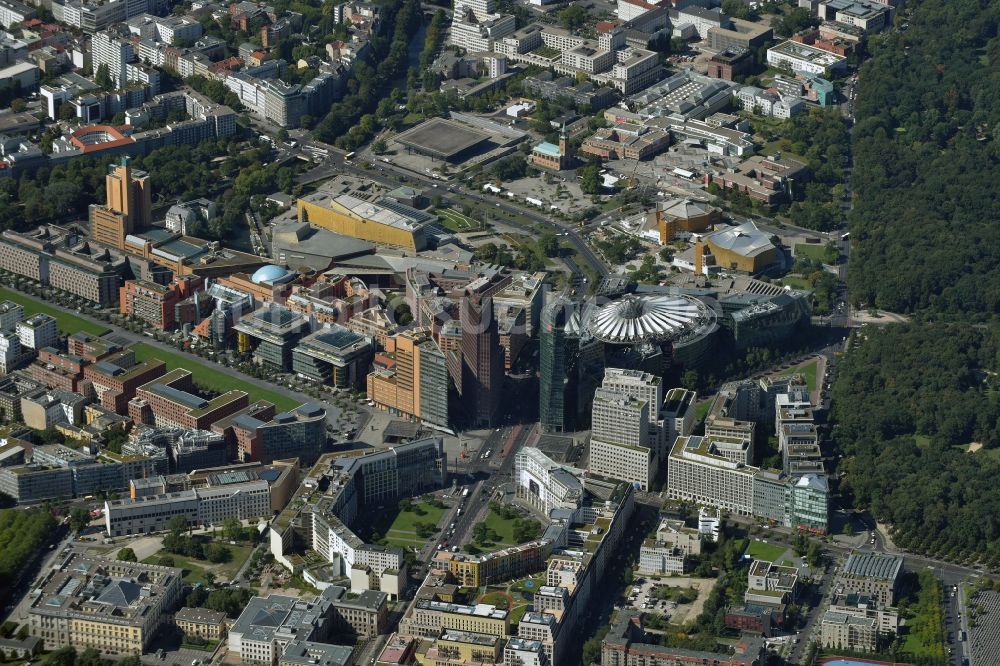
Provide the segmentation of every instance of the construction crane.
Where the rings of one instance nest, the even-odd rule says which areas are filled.
[[[637,170],[639,165],[639,159],[635,160],[635,165],[628,179],[627,184],[627,190],[631,190],[634,189],[636,177]]]

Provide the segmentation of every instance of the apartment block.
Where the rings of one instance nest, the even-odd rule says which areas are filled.
[[[251,519],[266,518],[272,515],[269,485],[265,480],[259,479],[240,483],[177,491],[161,494],[105,501],[105,527],[109,536],[116,536],[151,533],[165,530],[173,517],[182,516],[192,525],[221,525],[227,517],[234,516],[241,519]]]
[[[37,314],[15,324],[15,328],[20,344],[23,348],[32,350],[36,352],[44,347],[57,347],[59,338],[56,320],[52,316],[45,314]]]
[[[701,666],[705,664],[716,666],[759,666],[765,658],[766,653],[763,638],[745,634],[735,642],[733,653],[716,653],[661,646],[654,636],[648,636],[643,626],[642,615],[635,611],[620,611],[614,624],[602,643],[601,666],[631,666],[637,664],[645,664],[649,666]]]
[[[758,469],[727,459],[719,453],[711,438],[698,436],[677,437],[669,456],[667,484],[667,493],[670,498],[706,504],[745,515],[751,515],[753,510],[754,475]]]
[[[214,423],[249,406],[248,394],[239,390],[231,390],[209,400],[192,393],[194,389],[192,372],[178,368],[139,387],[134,398],[128,402],[128,413],[134,422],[163,427],[172,427],[184,429],[209,430]]]
[[[199,276],[184,276],[175,279],[169,284],[165,285],[145,280],[127,280],[121,288],[119,295],[119,307],[122,314],[137,318],[159,331],[169,331],[185,323],[198,323],[201,319],[201,309],[197,306],[195,295],[202,287],[203,281]]]
[[[796,567],[775,565],[772,561],[756,560],[751,565],[748,574],[748,587],[745,593],[745,603],[776,607],[788,603],[792,603],[797,597],[798,574]]]
[[[155,379],[163,376],[166,371],[166,363],[155,359],[135,363],[134,351],[123,351],[106,357],[102,360],[86,365],[83,370],[84,379],[91,382],[96,399],[102,406],[119,414],[128,413],[128,402],[136,396],[139,387]]]

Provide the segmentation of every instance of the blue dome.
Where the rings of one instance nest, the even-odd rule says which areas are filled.
[[[276,265],[265,265],[258,269],[251,277],[251,281],[256,284],[279,282],[286,278],[290,275],[290,271]]]

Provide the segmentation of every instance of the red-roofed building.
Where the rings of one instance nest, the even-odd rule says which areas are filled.
[[[86,155],[92,155],[110,149],[129,145],[135,143],[131,136],[127,136],[119,128],[108,125],[89,125],[78,129],[70,134],[69,141]],[[131,133],[131,128],[127,128],[127,132]]]

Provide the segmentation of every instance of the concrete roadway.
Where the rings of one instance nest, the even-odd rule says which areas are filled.
[[[327,155],[320,165],[298,177],[296,182],[309,183],[327,179],[339,173],[347,173],[379,182],[392,188],[407,184],[402,178],[459,206],[471,204],[487,207],[491,206],[511,215],[518,215],[550,228],[571,245],[583,263],[600,276],[608,274],[607,266],[590,248],[574,225],[557,221],[541,214],[537,210],[520,206],[509,201],[487,196],[471,188],[460,180],[435,180],[423,174],[398,167],[392,163],[372,162],[372,169],[364,169],[356,165],[362,162],[350,162],[345,159],[345,152],[332,145],[315,140],[308,140],[306,144],[327,151]],[[512,218],[498,218],[501,223],[521,229],[530,234],[534,232],[532,228]],[[574,273],[581,274],[575,258],[563,258]]]

